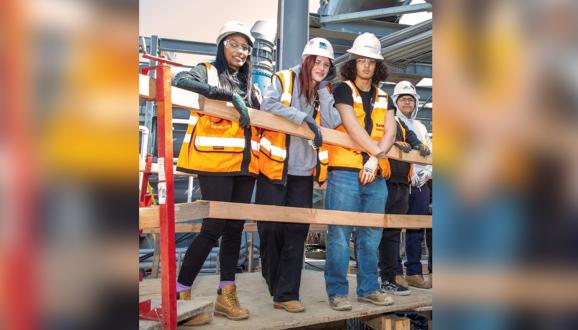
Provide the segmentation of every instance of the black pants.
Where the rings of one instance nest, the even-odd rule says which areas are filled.
[[[221,246],[219,252],[219,259],[221,272],[220,277],[222,281],[235,281],[235,271],[240,252],[241,237],[243,229],[244,221],[206,218],[203,221],[200,233],[192,242],[187,249],[178,278],[178,282],[184,285],[192,285],[202,266],[213,247],[217,245],[218,239],[222,236]],[[205,200],[247,203],[251,202],[255,179],[250,176],[216,176],[198,175],[202,198]]]
[[[258,222],[258,228],[260,239],[260,251],[262,266],[262,274],[266,281],[271,295],[276,302],[281,302],[299,299],[299,292],[304,254],[304,245],[309,229],[309,224],[299,224],[268,222]],[[313,195],[313,176],[294,176],[288,175],[286,185],[272,183],[260,176],[257,183],[256,203],[260,204],[311,208]]]
[[[401,229],[384,229],[379,248],[379,262],[380,276],[383,281],[395,282],[397,263],[399,254],[400,236]],[[387,183],[388,191],[388,196],[385,208],[385,214],[406,214],[409,207],[408,197],[409,197],[409,184],[393,183]]]

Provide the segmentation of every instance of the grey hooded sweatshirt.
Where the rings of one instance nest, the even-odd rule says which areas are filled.
[[[302,123],[307,115],[313,115],[314,109],[312,104],[307,104],[305,97],[300,95],[299,76],[301,65],[298,65],[290,69],[295,73],[295,81],[292,93],[291,107],[284,106],[281,102],[282,89],[281,84],[278,78],[274,78],[271,84],[265,90],[263,94],[263,99],[261,103],[261,110],[283,117],[298,125]],[[290,136],[288,155],[288,174],[296,176],[311,176],[317,163],[317,152],[312,148],[307,139],[293,136]],[[320,104],[321,120],[321,126],[330,128],[334,128],[341,124],[341,119],[339,114],[334,105],[334,98],[327,88],[318,91]]]

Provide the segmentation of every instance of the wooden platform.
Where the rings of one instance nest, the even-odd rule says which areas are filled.
[[[296,314],[274,309],[265,282],[260,273],[245,273],[237,275],[238,295],[242,306],[250,309],[251,315],[249,319],[241,321],[231,321],[223,317],[215,316],[213,321],[208,325],[197,327],[179,327],[179,329],[285,329],[312,325],[399,311],[413,310],[430,307],[432,303],[432,292],[427,290],[412,289],[411,295],[403,297],[394,296],[395,304],[390,306],[376,306],[371,304],[358,302],[355,291],[356,283],[355,275],[349,275],[350,289],[349,297],[354,309],[350,311],[340,312],[334,311],[329,307],[325,287],[323,272],[303,270],[301,286],[301,299],[306,307],[306,312]],[[219,278],[216,274],[207,276],[199,276],[193,287],[193,301],[214,301]],[[139,294],[155,295],[159,298],[160,286],[160,280],[155,279],[141,281]]]

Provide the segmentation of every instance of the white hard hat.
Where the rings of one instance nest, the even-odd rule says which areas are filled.
[[[374,34],[366,32],[360,35],[354,40],[353,45],[347,52],[356,55],[375,59],[380,60],[384,59],[381,53],[381,44],[378,38]]]
[[[241,22],[237,21],[229,21],[222,26],[219,32],[218,36],[216,40],[217,46],[225,38],[230,35],[238,33],[244,35],[248,39],[251,46],[253,46],[254,40],[253,36],[251,34],[250,29]]]
[[[410,95],[414,97],[416,101],[416,106],[419,101],[420,98],[416,90],[416,88],[411,82],[407,81],[401,81],[395,85],[392,97],[394,103],[397,103],[397,100],[400,95]]]
[[[305,46],[302,54],[302,58],[310,55],[314,55],[327,57],[334,61],[334,53],[333,48],[330,42],[323,38],[316,37],[308,41],[308,42]]]

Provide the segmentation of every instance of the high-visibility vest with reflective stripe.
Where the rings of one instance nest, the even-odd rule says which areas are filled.
[[[232,121],[191,112],[187,129],[181,148],[177,164],[177,170],[185,172],[203,174],[228,175],[258,175],[258,161],[259,139],[257,129],[251,126],[251,136],[246,136],[244,129],[239,127],[238,122]],[[219,82],[217,69],[211,64],[205,63],[207,71],[207,83],[212,86],[219,86]]]
[[[363,156],[362,152],[339,146],[329,145],[329,170],[335,170],[339,169],[348,170],[360,170],[363,166]],[[371,114],[371,126],[369,131],[371,139],[377,142],[382,138],[385,132],[385,125],[387,112],[388,98],[388,94],[376,87],[376,92],[374,100],[373,107]],[[352,92],[354,113],[359,124],[368,131],[366,127],[365,118],[366,114],[364,110],[361,95],[352,81],[344,81],[350,88]],[[388,159],[379,159],[379,165],[381,169],[381,173],[383,177],[388,178],[391,173]],[[343,123],[335,129],[347,133]]]
[[[262,130],[259,148],[260,153],[259,160],[259,170],[261,174],[271,181],[277,183],[285,183],[288,165],[288,160],[287,155],[290,136],[286,134],[268,130]],[[292,101],[293,84],[295,83],[295,73],[290,70],[284,70],[276,73],[276,75],[279,79],[282,87],[282,93],[280,101],[283,105],[289,107]],[[313,174],[320,185],[325,182],[327,175],[327,168],[329,156],[324,144],[318,151],[318,161]],[[315,120],[319,126],[321,116],[320,111],[316,111]]]

